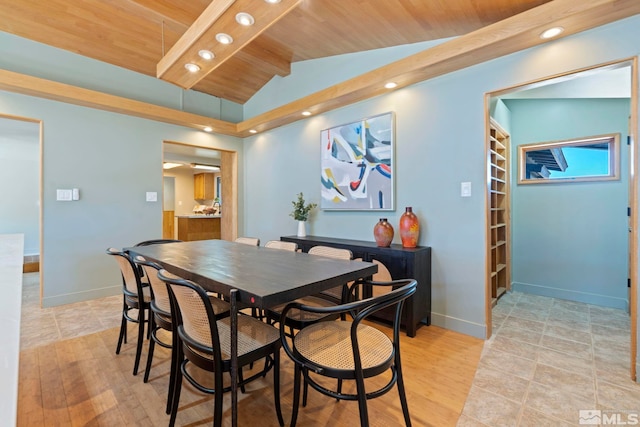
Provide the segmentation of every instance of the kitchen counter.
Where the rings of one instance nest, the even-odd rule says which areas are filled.
[[[19,358],[20,348],[21,303],[22,299],[23,239],[23,234],[0,234],[0,277],[2,277],[2,299],[0,299],[0,310],[3,320],[3,344],[0,348],[0,376],[3,380],[0,385],[0,413],[6,425],[16,425],[18,394]]]
[[[194,215],[181,215],[177,216],[177,239],[184,241],[206,240],[213,239],[221,239],[221,215],[210,215],[196,214]]]

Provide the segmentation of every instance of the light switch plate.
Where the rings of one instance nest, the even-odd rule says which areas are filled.
[[[471,197],[471,182],[461,182],[461,197]]]
[[[71,201],[72,199],[72,190],[70,189],[57,189],[56,198],[57,201]]]
[[[146,201],[149,202],[156,202],[157,200],[157,192],[146,192]]]

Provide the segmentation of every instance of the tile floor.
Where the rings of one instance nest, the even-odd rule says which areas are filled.
[[[620,415],[619,422],[631,421],[640,414],[640,385],[629,379],[630,322],[627,313],[620,310],[516,292],[512,292],[501,298],[493,311],[494,335],[485,342],[482,357],[461,416],[458,422],[459,427],[476,426],[566,426],[579,425],[579,410],[599,410],[608,417]]]
[[[122,306],[122,296],[120,295],[50,308],[40,308],[39,295],[39,273],[23,273],[23,288],[21,322],[21,339],[20,346],[21,350],[48,344],[57,341],[97,332],[115,327],[119,327],[120,323]]]
[[[461,427],[537,426],[566,426],[579,425],[579,410],[603,409],[608,415],[616,411],[640,414],[640,386],[629,379],[629,318],[624,311],[527,294],[513,292],[504,296],[493,310],[494,334],[485,344],[474,382],[457,425]],[[39,273],[24,274],[21,337],[21,350],[119,326],[122,298],[116,296],[51,308],[39,309]]]

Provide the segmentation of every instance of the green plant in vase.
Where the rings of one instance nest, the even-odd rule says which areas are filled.
[[[297,197],[297,200],[292,201],[293,208],[294,208],[290,215],[292,217],[298,222],[298,230],[297,237],[305,237],[306,233],[305,222],[308,220],[311,210],[318,206],[314,203],[306,203],[302,192],[300,192]]]

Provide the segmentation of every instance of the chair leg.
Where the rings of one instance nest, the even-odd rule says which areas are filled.
[[[273,371],[274,379],[274,401],[279,424],[281,427],[284,426],[284,422],[281,409],[280,398],[280,348],[274,352],[274,367]]]
[[[301,367],[296,363],[294,371],[294,395],[292,413],[290,427],[295,427],[297,420],[297,418],[300,400],[300,391],[301,371]]]
[[[398,351],[396,358],[397,382],[398,391],[405,421],[406,427],[411,427],[411,421],[405,391],[400,360],[399,353]]]
[[[127,319],[124,317],[124,311],[123,314],[121,322],[121,326],[118,341],[116,350],[116,354],[120,354],[121,346],[124,339],[125,344],[126,342]]]
[[[364,382],[364,378],[360,375],[356,374],[356,383],[357,387],[358,403],[360,415],[360,421],[361,427],[369,427],[368,413],[366,392]]]
[[[147,361],[145,371],[143,382],[146,383],[148,382],[154,351],[156,341],[155,340],[156,327],[155,324],[155,319],[154,314],[150,313],[149,325],[148,329],[153,331],[152,336],[149,342]]]
[[[303,397],[302,406],[305,407],[307,406],[308,388],[308,383],[307,378],[308,372],[307,370],[307,375],[303,375]]]
[[[223,392],[215,392],[214,395],[214,402],[213,425],[215,427],[222,427],[223,403]],[[215,379],[214,383],[215,390],[223,390],[223,386],[222,373],[215,372]]]
[[[175,424],[181,391],[182,382],[181,359],[183,354],[179,353],[176,360],[176,371],[174,377],[174,388],[173,395],[171,399],[171,407],[170,416],[169,427],[173,427]]]
[[[369,412],[367,409],[367,391],[364,386],[364,379],[361,372],[356,371],[356,388],[358,395],[358,408],[360,411],[360,427],[369,427]]]
[[[240,384],[240,389],[243,394],[247,393],[246,392],[246,391],[244,383],[244,379],[243,374],[242,367],[239,367],[238,372],[238,380]]]
[[[141,306],[138,313],[138,335],[137,342],[136,353],[133,371],[133,376],[137,375],[140,360],[142,351],[142,346],[144,339],[144,335],[145,311]]]
[[[170,414],[174,397],[174,392],[176,385],[176,374],[179,369],[179,350],[180,342],[177,333],[174,329],[172,332],[171,365],[170,370],[169,384],[167,398],[166,413]]]

